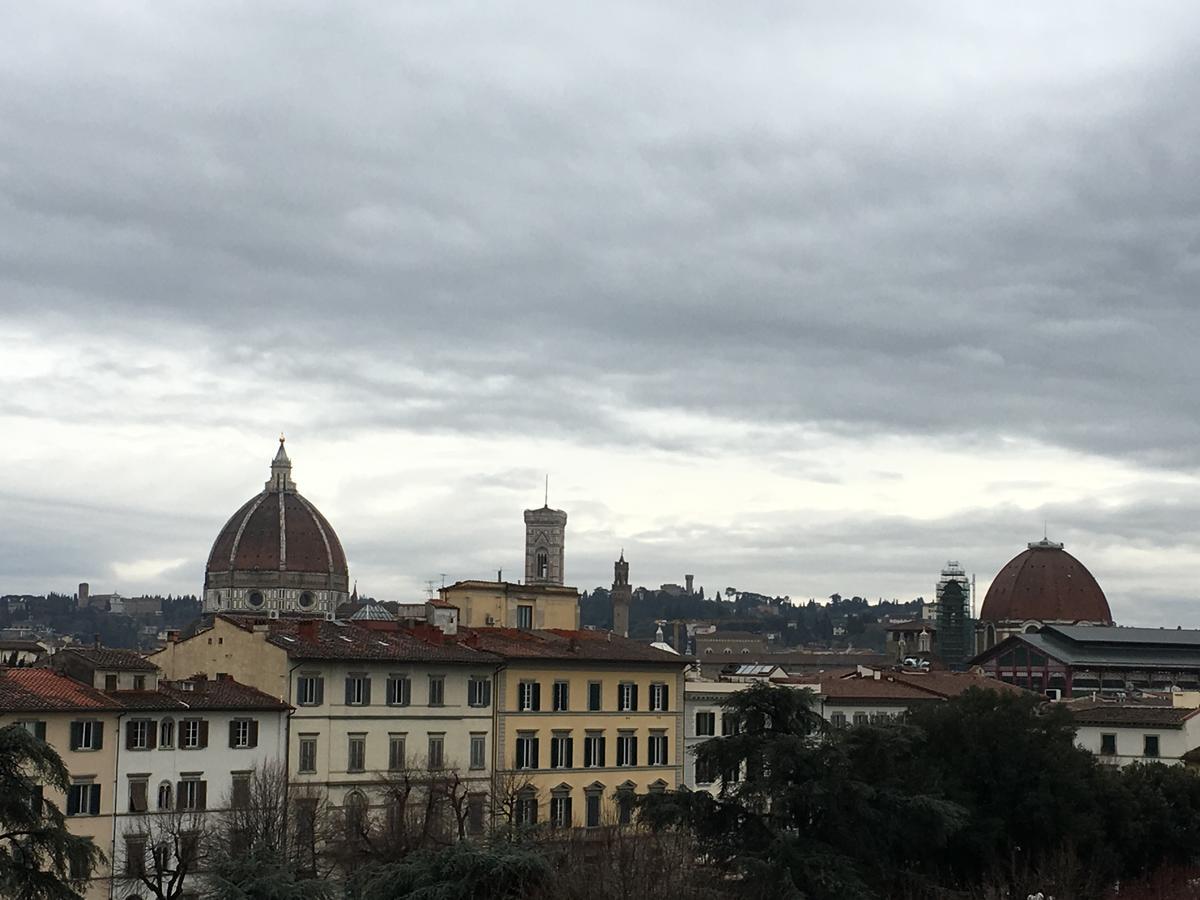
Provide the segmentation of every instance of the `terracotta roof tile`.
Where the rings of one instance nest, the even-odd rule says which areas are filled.
[[[99,690],[47,668],[0,668],[0,712],[31,711],[114,710],[121,708],[119,703]]]
[[[134,650],[104,647],[66,647],[59,651],[77,657],[96,669],[116,669],[150,671],[156,671],[158,667]]]
[[[688,658],[655,648],[645,643],[603,631],[589,630],[522,630],[506,628],[460,629],[460,640],[507,659],[584,660],[598,662],[638,662],[671,664],[680,667]]]
[[[158,691],[118,691],[110,693],[124,708],[132,710],[237,710],[246,709],[269,710],[284,710],[290,707],[278,699],[254,688],[227,678],[212,680],[191,679],[177,682],[160,682]],[[190,684],[190,690],[183,687]]]

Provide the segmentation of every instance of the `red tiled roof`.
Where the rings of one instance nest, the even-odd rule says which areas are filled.
[[[134,650],[104,647],[66,647],[59,651],[79,658],[95,669],[115,669],[149,671],[156,671],[158,667]]]
[[[158,691],[121,691],[111,692],[111,696],[122,704],[125,709],[135,710],[238,710],[245,709],[268,710],[285,710],[291,707],[278,699],[254,688],[227,678],[212,680],[191,679],[180,682],[160,682]],[[192,686],[190,690],[184,688],[185,683]]]
[[[1169,699],[1156,698],[1148,702],[1130,701],[1117,702],[1087,699],[1072,701],[1067,704],[1077,724],[1094,725],[1131,726],[1181,728],[1185,720],[1200,711],[1194,708],[1171,706]]]
[[[872,699],[930,701],[946,700],[957,696],[974,687],[1008,693],[1025,693],[1022,689],[987,677],[965,672],[927,672],[881,671],[880,679],[858,676],[857,671],[848,673],[824,673],[820,683],[820,694],[838,700],[868,700]],[[788,683],[805,683],[803,679],[788,679]]]
[[[115,710],[120,708],[119,703],[102,692],[88,685],[46,668],[0,668],[0,712],[32,711]]]
[[[460,629],[460,640],[470,646],[474,646],[508,659],[584,660],[598,662],[632,662],[661,663],[682,666],[689,659],[653,647],[648,644],[604,631],[552,629],[548,630],[523,630],[507,628]]]

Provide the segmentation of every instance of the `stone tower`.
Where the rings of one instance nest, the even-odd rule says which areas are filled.
[[[613,632],[624,637],[629,637],[630,611],[632,596],[628,575],[629,565],[624,559],[622,550],[620,558],[614,565],[614,580],[610,595],[612,604]]]
[[[525,510],[526,542],[525,581],[526,585],[564,585],[564,544],[567,515],[564,511],[551,509],[547,504],[541,509]]]

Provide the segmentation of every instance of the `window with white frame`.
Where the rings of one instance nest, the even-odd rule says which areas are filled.
[[[538,747],[539,741],[535,732],[518,732],[516,743],[516,769],[538,769]]]
[[[160,749],[170,749],[174,747],[175,735],[175,724],[172,718],[167,717],[161,720],[159,727],[159,738],[158,745]]]
[[[471,677],[468,682],[468,706],[478,708],[490,706],[491,682],[489,678],[480,677]]]
[[[428,683],[429,685],[428,700],[428,706],[443,706],[445,702],[445,678],[441,675],[430,675]]]
[[[618,690],[618,709],[623,712],[636,711],[638,706],[637,701],[638,687],[636,683],[630,682],[620,682]]]
[[[299,773],[312,773],[316,771],[317,761],[317,735],[299,735],[298,769]]]
[[[617,744],[617,753],[616,766],[621,767],[630,767],[637,766],[637,738],[634,732],[623,732],[618,733]]]
[[[647,754],[647,763],[652,766],[667,766],[668,742],[666,733],[656,731],[651,733],[648,739]]]
[[[550,768],[573,768],[573,739],[569,731],[556,731],[551,735],[550,754]]]
[[[473,770],[477,770],[486,768],[486,734],[482,733],[472,733],[470,736],[469,751],[469,768]]]
[[[360,673],[352,673],[346,677],[345,686],[345,704],[355,706],[370,705],[370,679],[367,675]]]
[[[521,711],[536,711],[540,710],[540,684],[535,681],[520,681],[518,684],[518,709]]]
[[[197,775],[184,775],[179,783],[178,808],[185,811],[201,811],[206,809],[206,782]]]
[[[572,807],[570,794],[566,791],[557,791],[552,794],[550,802],[550,820],[552,827],[561,828],[569,828],[572,824]]]
[[[313,674],[303,674],[297,678],[297,704],[301,706],[317,706],[323,704],[323,677]]]
[[[652,711],[667,711],[669,708],[669,686],[665,683],[653,683],[650,687],[650,707]]]
[[[366,734],[349,734],[348,739],[347,772],[361,772],[365,770]]]
[[[207,745],[207,723],[200,719],[182,719],[180,723],[180,748],[185,749],[199,749]]]
[[[389,734],[389,747],[388,768],[392,771],[396,771],[403,770],[406,766],[406,734]]]
[[[404,675],[393,675],[388,677],[387,688],[387,704],[393,706],[409,706],[411,702],[411,681],[409,677]]]
[[[569,685],[567,681],[563,680],[557,680],[553,683],[552,698],[552,707],[554,711],[567,711],[569,708]]]
[[[584,766],[588,768],[601,768],[605,766],[605,737],[602,731],[590,731],[585,734],[584,743]]]

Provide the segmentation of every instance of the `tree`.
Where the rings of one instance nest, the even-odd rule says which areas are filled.
[[[196,873],[203,868],[209,856],[209,846],[214,830],[213,820],[206,811],[176,809],[159,812],[147,812],[136,817],[124,832],[125,857],[122,875],[116,877],[128,893],[148,893],[157,900],[175,900],[194,887]]]
[[[421,850],[396,863],[379,866],[361,873],[354,879],[350,895],[361,900],[474,900],[525,900],[535,896],[550,881],[553,871],[550,861],[536,849],[520,844],[499,843],[483,848],[468,842],[458,842],[440,850]]]
[[[19,724],[0,728],[0,896],[15,900],[74,900],[91,872],[104,861],[104,855],[90,840],[73,835],[68,831],[63,813],[54,802],[43,797],[45,786],[63,794],[69,791],[69,773],[52,747]]]

